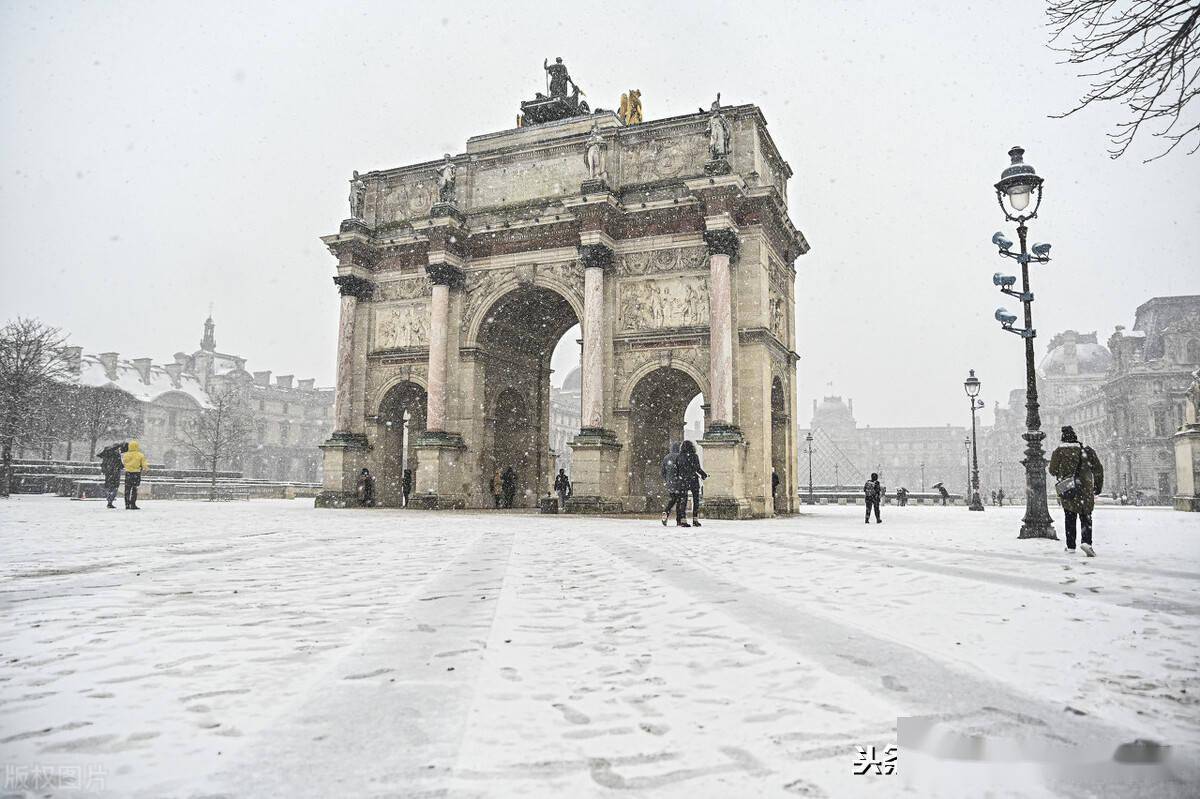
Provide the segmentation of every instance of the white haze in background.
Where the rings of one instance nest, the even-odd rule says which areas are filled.
[[[544,87],[541,59],[562,56],[593,106],[615,108],[623,90],[641,88],[648,120],[692,112],[721,92],[723,102],[761,105],[777,144],[796,172],[790,190],[791,214],[814,247],[798,264],[799,421],[807,422],[810,399],[832,391],[854,397],[860,424],[965,423],[961,380],[975,367],[989,405],[1023,382],[1020,340],[999,331],[990,314],[1002,302],[989,277],[1005,267],[987,241],[1002,225],[991,189],[1012,145],[1020,143],[1048,182],[1043,217],[1032,223],[1032,237],[1054,242],[1055,263],[1036,269],[1039,354],[1052,333],[1068,327],[1107,335],[1151,295],[1200,293],[1194,235],[1200,220],[1200,158],[1179,155],[1145,166],[1138,159],[1159,152],[1158,142],[1143,141],[1118,163],[1107,159],[1104,133],[1122,114],[1115,106],[1057,122],[1046,115],[1069,107],[1085,85],[1046,48],[1042,0],[1012,3],[906,4],[571,4],[119,3],[8,3],[0,7],[0,319],[31,314],[64,328],[86,349],[162,359],[197,345],[209,301],[215,303],[218,347],[250,357],[249,368],[290,372],[332,384],[337,309],[332,258],[317,240],[344,219],[349,172],[390,167],[462,152],[469,136],[510,127],[521,99]]]

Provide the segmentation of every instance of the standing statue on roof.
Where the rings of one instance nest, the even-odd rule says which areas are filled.
[[[444,162],[436,169],[436,177],[439,195],[439,202],[446,203],[452,203],[454,199],[454,193],[456,177],[456,167],[451,156],[448,152],[444,157]]]
[[[729,122],[720,111],[720,93],[711,106],[709,120],[709,128],[710,150],[713,160],[723,159],[731,153],[732,128]]]
[[[634,89],[621,95],[619,110],[619,115],[622,121],[627,125],[637,124],[643,122],[643,115],[640,90]]]
[[[349,197],[350,211],[351,218],[356,219],[363,219],[366,190],[367,189],[365,181],[360,176],[356,169],[351,180],[351,189]]]

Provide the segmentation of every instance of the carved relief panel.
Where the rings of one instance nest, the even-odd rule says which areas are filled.
[[[621,281],[619,287],[620,329],[624,331],[641,331],[658,329],[708,325],[708,278],[696,276],[688,278],[657,278]]]
[[[374,347],[378,350],[394,349],[425,346],[429,339],[429,314],[427,302],[414,302],[385,306],[381,306],[376,309],[374,335]]]
[[[628,145],[621,152],[621,184],[638,183],[702,174],[704,163],[708,160],[707,138],[698,134],[664,139],[655,139]]]

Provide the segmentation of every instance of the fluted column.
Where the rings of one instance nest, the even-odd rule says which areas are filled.
[[[604,292],[605,271],[613,264],[613,251],[605,245],[595,244],[581,246],[581,258],[584,268],[584,300],[582,378],[582,429],[586,431],[598,431],[604,428],[604,382],[605,332],[606,326]]]
[[[352,395],[353,389],[355,324],[358,300],[369,297],[374,287],[370,281],[351,275],[343,275],[333,278],[341,294],[336,372],[335,411],[335,433],[350,433],[353,425]]]
[[[733,428],[733,372],[732,259],[737,255],[738,243],[736,233],[731,230],[706,231],[705,238],[708,247],[710,271],[709,286],[710,369],[709,378],[711,396],[707,398],[710,406],[710,427]]]
[[[430,310],[427,410],[427,432],[445,432],[447,424],[447,348],[449,333],[449,311],[450,287],[461,279],[461,270],[446,264],[428,266],[428,274],[433,283]]]

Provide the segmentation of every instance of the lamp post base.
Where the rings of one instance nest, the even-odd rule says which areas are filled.
[[[1026,470],[1026,511],[1018,539],[1036,538],[1058,540],[1048,509],[1046,489],[1046,463],[1040,441],[1046,436],[1041,430],[1033,430],[1021,435],[1028,443],[1025,453],[1026,457],[1022,462]]]

